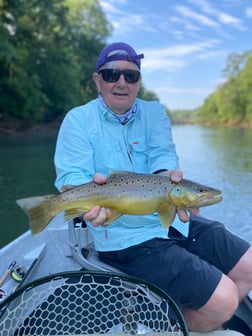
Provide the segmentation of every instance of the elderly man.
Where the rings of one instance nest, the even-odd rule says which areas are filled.
[[[101,208],[97,205],[83,216],[92,233],[96,248],[102,260],[126,273],[142,278],[159,286],[175,299],[181,307],[190,330],[205,331],[221,328],[222,324],[232,316],[239,303],[252,287],[252,250],[249,244],[225,229],[221,223],[210,221],[197,215],[197,208],[190,213],[177,209],[178,215],[169,230],[162,227],[156,214],[145,216],[122,216],[106,227],[104,223],[110,215],[110,209]],[[60,190],[66,185],[80,185],[93,179],[97,183],[105,183],[107,174],[113,170],[121,170],[157,174],[168,174],[176,184],[182,177],[182,172],[179,168],[177,156],[172,138],[170,121],[163,106],[157,101],[147,102],[136,98],[141,82],[141,60],[144,56],[127,44],[119,42],[110,44],[101,51],[96,64],[96,71],[93,76],[98,92],[98,98],[84,105],[72,109],[65,117],[58,136],[55,158],[55,163],[57,174],[56,186]]]

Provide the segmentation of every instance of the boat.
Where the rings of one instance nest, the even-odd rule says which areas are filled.
[[[189,332],[182,314],[179,308],[171,297],[157,287],[141,279],[135,278],[122,273],[99,260],[95,250],[92,237],[86,225],[78,218],[65,222],[62,212],[40,233],[33,236],[29,230],[8,244],[0,250],[0,336],[37,335],[98,335],[102,334],[117,335],[164,335],[219,336],[252,335],[252,290],[241,303],[227,330],[220,330],[207,333]]]

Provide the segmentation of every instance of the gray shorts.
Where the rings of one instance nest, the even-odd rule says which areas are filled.
[[[133,246],[123,250],[107,252],[99,252],[99,256],[101,260],[113,266],[130,275],[138,277],[151,282],[165,291],[181,306],[185,306],[197,309],[203,306],[211,296],[218,284],[223,273],[226,274],[233,268],[242,256],[249,248],[250,244],[232,233],[225,228],[223,224],[198,216],[192,216],[190,222],[189,236],[186,238],[175,229],[171,227],[169,231],[169,239],[165,239],[155,238],[138,245]]]

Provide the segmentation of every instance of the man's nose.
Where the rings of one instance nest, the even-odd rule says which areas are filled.
[[[123,74],[121,74],[117,82],[119,85],[125,85],[126,83],[125,79]]]

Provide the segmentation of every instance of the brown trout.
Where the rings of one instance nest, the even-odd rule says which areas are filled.
[[[33,197],[17,200],[17,204],[23,209],[30,219],[30,225],[32,233],[36,234],[43,230],[56,215],[62,211],[65,211],[65,220],[80,216],[87,212],[96,205],[111,209],[111,215],[108,219],[105,224],[110,224],[116,219],[125,214],[130,215],[144,215],[156,212],[158,213],[160,221],[164,227],[169,227],[172,223],[176,214],[176,208],[184,209],[197,208],[217,203],[222,200],[221,193],[219,190],[184,179],[177,183],[173,183],[168,176],[163,175],[132,173],[134,172],[115,172],[110,174],[105,184],[99,185],[93,182],[74,187],[58,195],[50,195]]]

